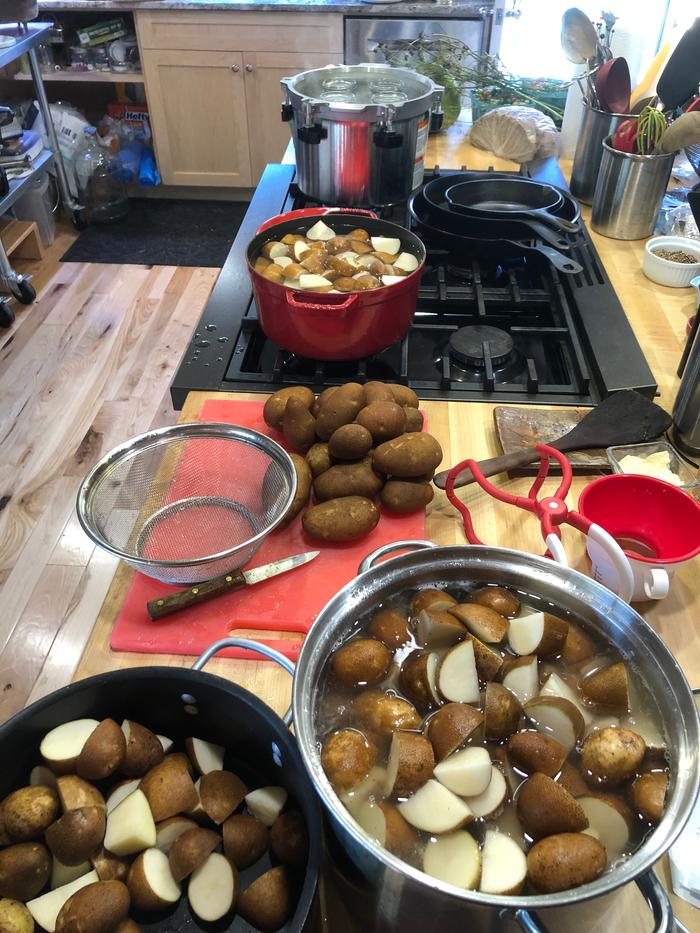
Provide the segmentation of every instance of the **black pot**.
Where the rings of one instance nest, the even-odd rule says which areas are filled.
[[[297,933],[304,928],[315,894],[320,863],[321,817],[315,790],[304,768],[294,739],[282,719],[250,692],[222,678],[196,670],[162,667],[146,667],[100,674],[61,689],[29,706],[0,727],[0,799],[16,788],[27,785],[31,768],[40,762],[39,745],[45,733],[61,723],[79,718],[112,718],[119,722],[128,717],[180,743],[190,735],[222,745],[228,750],[223,766],[237,773],[251,787],[275,785],[285,786],[293,803],[304,816],[309,836],[309,855],[295,913],[282,929],[286,933]],[[143,933],[194,933],[200,929],[220,933],[227,931],[248,931],[252,928],[239,916],[216,923],[202,923],[190,914],[186,893],[171,912],[156,915],[131,913]],[[268,857],[240,874],[241,890],[271,866]]]

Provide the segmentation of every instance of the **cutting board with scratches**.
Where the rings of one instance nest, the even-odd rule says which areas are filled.
[[[537,409],[530,406],[524,407],[497,406],[493,409],[496,432],[504,454],[556,440],[569,431],[588,413],[589,409],[574,410],[556,409]],[[569,453],[566,455],[577,473],[605,471],[609,472],[611,468],[605,450],[600,448]],[[532,464],[511,472],[515,475],[535,475],[539,467],[539,459]],[[562,472],[553,458],[549,465],[552,472]]]
[[[329,546],[307,537],[303,531],[300,516],[287,527],[269,535],[251,561],[251,567],[310,550],[321,550],[319,556],[305,566],[242,590],[229,594],[153,622],[148,615],[145,605],[150,598],[178,590],[136,572],[114,626],[110,642],[113,651],[199,655],[207,646],[221,638],[251,630],[251,636],[272,645],[295,659],[305,634],[326,602],[357,574],[359,563],[371,550],[393,541],[425,538],[425,512],[400,517],[383,511],[379,524],[368,536],[358,542]],[[199,420],[239,424],[266,434],[284,446],[282,435],[267,427],[262,416],[264,398],[259,401],[207,400],[202,408]],[[251,659],[251,654],[230,648],[225,656]]]

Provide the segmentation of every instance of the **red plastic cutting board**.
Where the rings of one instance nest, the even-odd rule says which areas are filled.
[[[303,532],[300,516],[289,526],[268,536],[251,562],[251,567],[310,550],[321,550],[319,556],[304,566],[266,581],[154,622],[148,616],[145,603],[152,598],[177,589],[136,573],[112,631],[111,646],[115,651],[199,655],[209,644],[243,629],[291,634],[286,638],[260,639],[296,659],[304,635],[328,600],[357,574],[359,563],[371,550],[393,541],[425,538],[425,514],[421,512],[406,516],[397,516],[383,511],[380,522],[370,535],[358,542],[342,545],[324,545],[307,537]],[[265,425],[262,414],[264,401],[236,401],[212,399],[204,404],[198,419],[243,425],[269,435],[284,446],[283,437]],[[248,652],[232,649],[224,653],[230,657],[252,658]]]

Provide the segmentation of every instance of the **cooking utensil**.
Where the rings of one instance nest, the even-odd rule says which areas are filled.
[[[311,551],[282,559],[245,571],[235,571],[182,591],[153,598],[146,603],[149,615],[154,621],[184,609],[200,604],[224,594],[258,583],[306,564],[319,555],[320,551]]]
[[[603,63],[594,78],[597,96],[602,108],[612,113],[626,113],[630,108],[631,82],[628,64],[625,58],[619,57]]]
[[[569,524],[585,534],[588,540],[594,541],[613,569],[612,579],[617,585],[607,587],[626,602],[630,602],[634,589],[634,577],[628,560],[619,544],[599,523],[594,523],[579,513],[568,509],[565,499],[569,492],[573,475],[571,465],[565,456],[553,447],[542,444],[535,448],[540,458],[540,469],[526,497],[515,496],[488,483],[475,460],[468,459],[454,466],[448,473],[445,488],[448,499],[461,514],[466,538],[471,544],[480,545],[484,543],[476,535],[468,506],[455,495],[455,482],[464,468],[469,469],[476,482],[493,498],[534,513],[540,522],[542,536],[548,549],[544,556],[550,556],[562,566],[568,567],[568,561],[561,539],[560,524]],[[548,475],[551,456],[558,462],[563,473],[557,490],[551,495],[541,499],[536,498]]]
[[[696,95],[700,81],[700,19],[699,17],[687,31],[683,34],[660,75],[656,88],[656,92],[666,110],[674,110]]]
[[[282,109],[282,119],[289,122],[295,150],[297,171],[296,180],[303,192],[318,201],[338,205],[382,205],[404,200],[422,183],[424,154],[429,128],[439,129],[442,122],[442,97],[444,88],[425,76],[408,69],[379,64],[332,65],[307,71],[281,81],[287,97]]]
[[[581,264],[536,240],[518,241],[505,237],[505,231],[499,235],[486,235],[487,223],[497,223],[485,221],[476,225],[484,228],[484,232],[480,238],[475,228],[473,236],[454,233],[433,220],[422,189],[414,194],[409,201],[409,211],[419,229],[425,232],[435,244],[441,243],[446,250],[459,248],[460,254],[501,259],[515,257],[524,257],[540,262],[547,262],[561,272],[568,274],[577,274],[582,271]]]
[[[457,183],[445,191],[445,199],[456,212],[472,217],[488,217],[492,219],[521,219],[529,222],[534,221],[553,227],[563,233],[578,233],[579,225],[556,216],[553,211],[563,203],[562,193],[552,186],[533,183],[522,185],[518,179],[510,179],[484,179]]]
[[[305,208],[274,217],[261,226],[247,248],[248,271],[251,278],[260,325],[269,339],[290,352],[320,360],[348,360],[370,356],[397,342],[408,332],[414,316],[426,253],[421,240],[403,227],[380,219],[370,211],[330,208]],[[399,238],[402,250],[411,253],[418,261],[417,269],[396,283],[369,291],[339,294],[297,291],[267,280],[253,268],[263,244],[271,239],[279,240],[288,233],[303,233],[312,226],[313,218],[323,217],[337,234],[346,234],[360,226],[372,235]]]
[[[700,504],[676,486],[653,477],[631,474],[616,474],[597,479],[584,489],[579,500],[579,510],[588,519],[601,524],[623,548],[633,574],[632,601],[660,599],[667,595],[671,578],[680,566],[700,553]],[[600,548],[600,543],[589,537],[587,551],[591,559],[593,578],[614,590],[619,573],[618,566],[611,566],[610,553]]]
[[[315,791],[302,764],[296,744],[284,721],[255,695],[224,678],[201,671],[202,666],[221,647],[215,644],[188,670],[165,667],[147,667],[115,671],[91,677],[57,690],[18,713],[0,728],[0,752],[3,764],[0,775],[0,793],[3,798],[12,790],[26,785],[31,768],[40,762],[38,745],[42,736],[52,728],[74,719],[95,718],[133,719],[183,745],[185,738],[194,735],[223,746],[227,751],[223,767],[237,773],[250,787],[282,785],[305,820],[309,838],[309,855],[299,877],[298,900],[294,914],[281,929],[286,933],[299,933],[312,909],[321,859],[321,815]],[[190,933],[203,927],[190,911],[185,893],[171,912],[136,916],[139,928],[154,933]],[[240,916],[213,925],[222,933],[241,933],[252,929]],[[261,862],[240,873],[241,890],[271,865],[266,855],[266,864]],[[290,662],[263,647],[251,648],[248,642],[242,642],[248,650],[255,650],[292,671]]]
[[[296,474],[291,459],[281,447],[264,434],[234,425],[211,423],[179,424],[147,432],[113,449],[93,467],[82,482],[77,496],[77,512],[82,528],[95,544],[125,561],[136,570],[167,583],[197,583],[230,572],[249,562],[266,536],[281,522],[296,494]]]
[[[357,867],[376,889],[374,930],[398,929],[411,933],[439,928],[446,930],[466,929],[480,933],[518,924],[532,933],[541,928],[533,912],[556,906],[574,906],[589,898],[604,895],[635,879],[654,906],[656,929],[668,933],[674,923],[667,897],[650,869],[677,837],[690,813],[698,790],[700,734],[697,715],[686,679],[666,645],[632,608],[587,576],[543,558],[508,549],[479,546],[432,547],[429,542],[402,541],[372,553],[361,566],[362,573],[327,604],[306,639],[299,656],[293,690],[295,732],[303,761],[320,795],[334,832]],[[333,790],[321,764],[318,725],[319,699],[330,652],[353,631],[356,621],[382,605],[392,605],[399,595],[426,586],[467,588],[497,583],[546,605],[555,606],[559,614],[571,616],[614,645],[624,658],[633,658],[635,670],[644,680],[659,709],[670,755],[669,789],[664,816],[637,851],[611,871],[605,873],[591,884],[554,894],[499,897],[460,889],[430,877],[388,852],[360,828]],[[417,549],[424,549],[377,563],[390,553]]]
[[[571,451],[641,442],[659,437],[671,425],[671,418],[663,409],[633,390],[621,390],[603,400],[593,409],[571,430],[560,438],[547,442],[549,446],[562,453]],[[479,461],[478,465],[482,475],[486,477],[530,463],[537,459],[537,448],[530,448],[502,456]],[[473,482],[474,478],[469,470],[465,469],[455,478],[454,487],[458,488]],[[450,471],[442,471],[433,480],[438,488],[445,489]]]
[[[598,39],[595,28],[589,18],[579,8],[570,8],[564,12],[562,17],[561,36],[561,46],[566,58],[571,62],[577,64],[584,64],[590,59],[595,57],[598,49]]]

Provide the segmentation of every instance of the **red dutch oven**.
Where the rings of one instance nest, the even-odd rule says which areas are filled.
[[[301,356],[322,360],[351,360],[372,355],[402,339],[408,331],[414,317],[426,253],[423,244],[417,236],[399,225],[381,220],[372,211],[321,207],[291,211],[273,218],[260,227],[247,249],[247,261],[260,324],[267,337],[284,349]],[[272,239],[277,240],[290,233],[305,233],[311,226],[310,219],[329,216],[329,224],[339,236],[361,227],[371,235],[400,238],[402,251],[411,253],[419,260],[418,268],[399,282],[370,291],[338,294],[297,291],[270,281],[253,269],[264,243]]]

